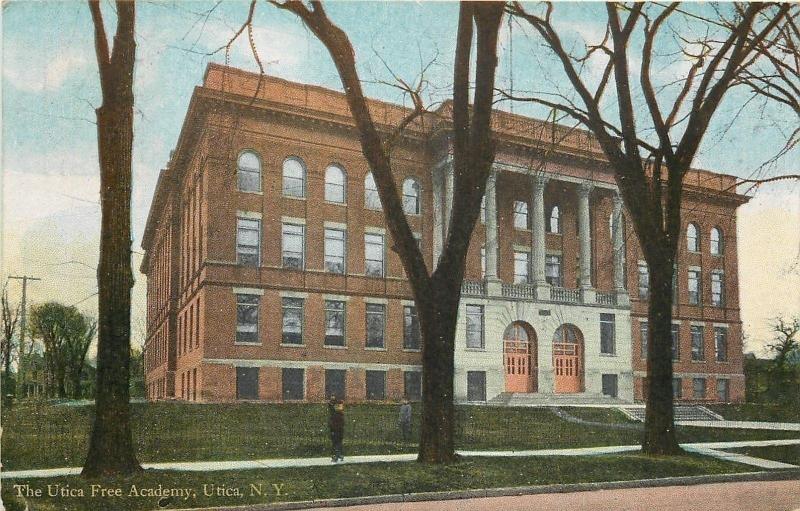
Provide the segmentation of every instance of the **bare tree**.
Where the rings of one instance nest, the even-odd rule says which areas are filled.
[[[681,232],[681,203],[684,177],[689,170],[708,127],[724,96],[748,65],[757,49],[776,29],[791,8],[789,4],[750,3],[734,9],[734,14],[726,18],[720,11],[724,36],[717,42],[708,36],[695,41],[684,41],[683,54],[693,63],[673,94],[661,94],[651,81],[651,69],[658,35],[680,12],[679,5],[606,3],[607,28],[603,42],[588,47],[584,55],[575,55],[563,41],[562,35],[553,22],[554,5],[549,3],[533,12],[514,1],[507,10],[534,28],[561,66],[577,96],[580,106],[564,96],[506,97],[534,102],[566,113],[582,123],[594,134],[611,166],[649,268],[650,298],[648,308],[649,341],[647,359],[648,389],[643,450],[651,455],[680,452],[675,433],[673,410],[671,338],[673,268]],[[637,115],[632,68],[631,35],[640,26],[643,38],[640,55],[639,90],[644,98],[644,123]],[[596,54],[607,59],[596,87],[591,87],[581,73],[583,63]],[[605,113],[600,103],[610,84],[616,94],[616,118]],[[646,130],[653,130],[655,141],[648,141]]]
[[[391,143],[396,135],[380,130],[371,115],[356,66],[354,49],[348,35],[330,20],[321,2],[273,1],[272,4],[295,14],[327,48],[340,76],[348,104],[359,134],[363,153],[374,176],[395,252],[399,255],[408,278],[417,307],[423,340],[423,403],[419,460],[432,463],[455,460],[453,387],[454,367],[454,341],[461,286],[464,274],[467,250],[495,153],[490,127],[497,58],[497,36],[503,13],[503,3],[461,2],[456,40],[452,110],[454,183],[452,211],[442,253],[434,270],[429,271],[407,221],[392,170]],[[471,58],[470,51],[476,39],[474,96],[473,105],[469,104]],[[400,125],[400,130],[425,113],[421,103],[415,100],[415,109]]]
[[[4,287],[0,302],[2,317],[2,346],[0,346],[0,355],[2,358],[2,366],[7,379],[10,375],[11,363],[18,349],[17,342],[15,336],[20,315],[20,306],[12,307],[8,295],[7,289]]]
[[[134,37],[135,5],[133,1],[117,0],[116,5],[116,32],[111,50],[107,38],[99,0],[88,0],[94,26],[95,46],[103,102],[96,111],[101,187],[101,228],[100,259],[97,273],[99,310],[96,395],[95,414],[87,457],[82,473],[86,477],[134,473],[141,470],[135,456],[130,423],[129,390],[131,299],[133,280],[131,265],[131,166],[133,135],[133,75],[135,59],[135,41]]]

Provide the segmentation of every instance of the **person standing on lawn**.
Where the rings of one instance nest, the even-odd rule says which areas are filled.
[[[329,407],[329,427],[333,453],[332,456],[332,462],[343,461],[343,448],[344,422],[344,406],[343,401],[332,398]]]
[[[408,400],[404,398],[399,409],[399,424],[403,440],[408,442],[411,438],[412,420],[412,409]]]

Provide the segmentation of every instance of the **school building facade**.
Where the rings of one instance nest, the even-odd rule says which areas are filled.
[[[418,399],[421,391],[421,340],[412,296],[386,226],[378,195],[342,93],[211,63],[200,86],[195,88],[175,151],[159,178],[144,234],[142,272],[147,275],[146,385],[148,398],[199,401],[319,401],[332,394],[350,401]],[[455,354],[455,395],[458,402],[491,402],[512,394],[547,396],[572,395],[586,400],[631,402],[642,400],[646,383],[647,267],[600,147],[587,132],[551,126],[535,119],[498,111],[492,118],[497,154],[477,225],[471,239],[461,299]],[[677,266],[673,330],[674,386],[677,400],[703,402],[744,400],[744,380],[737,269],[736,208],[747,199],[735,193],[734,177],[698,170],[688,174],[684,188],[683,231]],[[453,178],[449,102],[434,116],[426,116],[409,126],[392,149],[393,168],[406,213],[430,269],[441,253],[452,202]],[[409,112],[400,106],[372,100],[373,118],[388,132]]]

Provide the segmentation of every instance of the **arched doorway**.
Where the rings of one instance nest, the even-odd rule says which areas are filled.
[[[584,371],[583,352],[583,336],[578,328],[570,324],[563,324],[556,330],[553,340],[553,365],[555,374],[554,393],[577,393],[583,391],[583,375]]]
[[[527,323],[518,321],[509,325],[505,330],[503,338],[504,344],[504,356],[505,388],[506,392],[521,393],[537,392],[537,352],[535,332]]]

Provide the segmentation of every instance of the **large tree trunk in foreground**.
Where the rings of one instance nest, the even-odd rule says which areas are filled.
[[[673,380],[671,327],[673,288],[673,260],[667,253],[660,253],[652,261],[648,260],[650,294],[648,308],[648,351],[647,356],[648,382],[645,424],[645,436],[643,442],[643,451],[649,454],[675,454],[681,451],[676,439],[674,419],[672,378]]]
[[[454,435],[455,429],[454,398],[454,348],[460,291],[460,279],[452,279],[447,283],[442,283],[434,288],[432,304],[419,307],[420,321],[423,338],[423,381],[421,431],[418,460],[429,463],[442,463],[456,460]]]
[[[131,222],[130,218],[132,145],[133,139],[133,70],[135,50],[134,35],[134,2],[117,2],[117,33],[114,40],[113,54],[109,58],[108,49],[98,3],[90,2],[95,28],[95,37],[104,103],[97,110],[98,148],[101,176],[101,241],[98,271],[99,309],[96,394],[95,415],[87,458],[82,475],[92,477],[132,473],[141,469],[135,457],[130,424],[129,396],[131,288],[133,284],[131,265]]]

